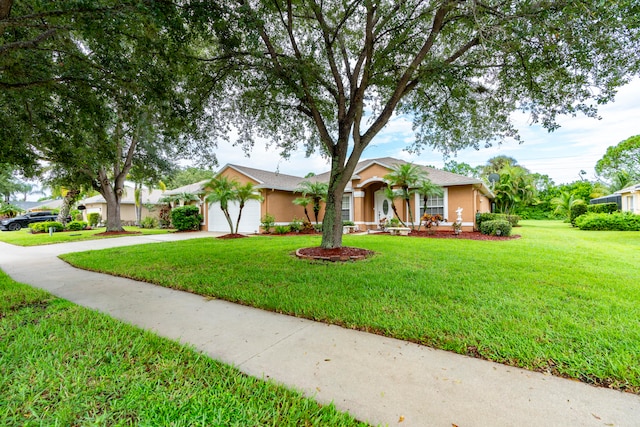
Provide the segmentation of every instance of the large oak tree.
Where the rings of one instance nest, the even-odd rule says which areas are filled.
[[[1,159],[21,167],[27,173],[36,174],[40,166],[47,163],[50,181],[72,188],[95,188],[107,201],[107,231],[121,230],[119,209],[126,179],[133,166],[150,171],[166,166],[167,161],[194,148],[195,139],[186,139],[185,135],[196,128],[199,105],[195,98],[189,99],[190,89],[187,76],[194,72],[184,9],[169,1],[86,1],[44,2],[34,0],[14,3],[11,8],[1,7],[0,26],[0,118],[9,125],[0,130],[0,138],[7,143]],[[198,152],[208,151],[199,145]]]
[[[321,247],[339,247],[342,243],[341,210],[342,194],[362,154],[397,111],[413,116],[417,140],[410,148],[416,150],[429,146],[447,153],[467,147],[481,147],[517,135],[509,116],[516,109],[530,113],[532,120],[552,130],[559,114],[584,113],[595,117],[597,104],[610,101],[619,87],[638,71],[638,27],[639,7],[636,1],[538,0],[508,1],[500,0],[239,0],[215,6],[212,2],[198,2],[202,10],[197,16],[212,17],[208,22],[200,22],[204,37],[224,49],[202,49],[201,56],[207,61],[217,82],[224,71],[229,78],[226,95],[213,100],[212,111],[226,112],[241,135],[238,142],[249,149],[257,135],[267,136],[286,154],[302,142],[310,153],[318,150],[331,158],[331,171]]]

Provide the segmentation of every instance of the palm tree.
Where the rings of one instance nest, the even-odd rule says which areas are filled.
[[[312,222],[310,218],[308,213],[307,206],[312,203],[312,199],[308,197],[299,197],[293,200],[293,204],[303,207],[305,215],[310,225],[311,221]]]
[[[536,193],[533,177],[526,169],[519,166],[505,165],[500,171],[500,177],[494,188],[496,207],[499,212],[507,214],[513,212],[514,208],[519,205],[526,205],[534,200]]]
[[[223,212],[230,228],[230,233],[234,234],[234,229],[232,220],[230,216],[228,206],[230,202],[236,200],[236,193],[235,189],[238,184],[236,180],[230,180],[223,176],[212,179],[203,186],[206,192],[205,201],[210,205],[216,202],[220,204],[220,208]]]
[[[411,197],[415,192],[414,187],[425,177],[425,173],[420,166],[408,163],[396,165],[389,174],[385,175],[384,179],[393,187],[400,187],[400,195],[404,200],[406,204],[410,223],[412,230],[414,227],[414,221],[411,206]]]
[[[239,211],[236,225],[235,229],[235,233],[238,234],[239,226],[243,209],[247,201],[251,200],[255,200],[262,201],[262,196],[255,192],[255,188],[253,183],[249,182],[243,185],[236,184],[234,189],[235,193],[235,198],[239,203]]]
[[[318,218],[320,210],[320,204],[322,201],[326,201],[328,190],[328,183],[322,182],[313,182],[306,180],[301,182],[299,186],[295,191],[301,193],[302,193],[302,197],[306,197],[310,198],[313,203],[313,208],[315,219],[315,223],[318,224]]]
[[[569,220],[571,209],[574,205],[583,204],[585,203],[584,200],[575,197],[575,195],[567,191],[562,191],[559,196],[554,198],[550,200],[551,205],[555,207],[554,212],[555,213],[565,218]]]
[[[442,197],[444,193],[443,188],[434,183],[426,177],[418,184],[418,188],[416,190],[423,200],[423,212],[426,213],[428,200],[431,197]],[[421,220],[418,226],[418,231],[420,230]]]

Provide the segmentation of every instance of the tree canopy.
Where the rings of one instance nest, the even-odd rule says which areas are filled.
[[[227,86],[226,96],[218,98],[212,110],[227,113],[239,130],[239,143],[250,149],[256,136],[267,136],[286,154],[303,140],[309,152],[317,150],[329,156],[332,163],[322,241],[323,248],[341,246],[340,213],[342,194],[363,152],[396,111],[412,114],[417,138],[410,148],[416,150],[432,147],[448,153],[467,147],[482,147],[508,137],[518,137],[509,115],[517,109],[531,113],[532,120],[551,130],[556,128],[557,115],[579,113],[596,116],[596,105],[611,100],[617,88],[639,70],[638,2],[629,1],[601,2],[586,1],[516,2],[355,0],[351,1],[277,0],[253,2],[245,1],[226,4],[215,16],[223,19],[207,26],[211,38],[221,43],[222,51],[202,52],[213,69],[229,69],[234,83]]]
[[[614,146],[608,147],[605,154],[597,163],[595,168],[597,173],[612,181],[614,185],[618,182],[632,183],[640,180],[640,135],[636,135],[625,140]]]

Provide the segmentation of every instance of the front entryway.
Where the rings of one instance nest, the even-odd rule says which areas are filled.
[[[374,193],[375,207],[374,205],[375,213],[375,220],[378,225],[382,218],[386,218],[387,221],[394,217],[393,208],[392,210],[391,201],[385,195],[383,190],[379,190]]]

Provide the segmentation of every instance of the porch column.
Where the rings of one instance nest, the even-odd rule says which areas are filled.
[[[360,229],[367,229],[366,225],[366,221],[364,207],[364,203],[365,191],[353,191],[353,219],[355,224],[359,226]]]

